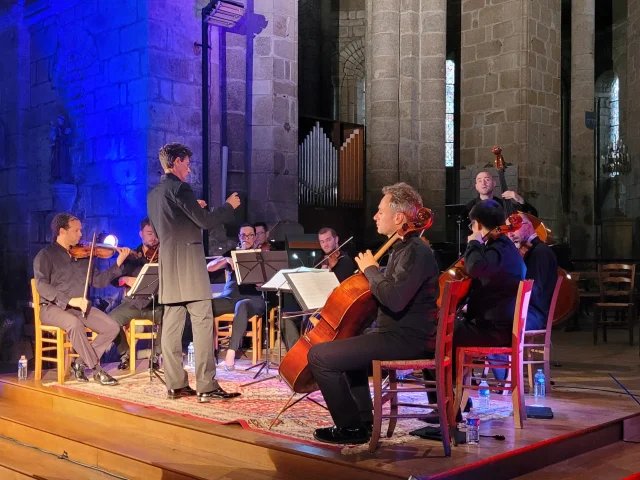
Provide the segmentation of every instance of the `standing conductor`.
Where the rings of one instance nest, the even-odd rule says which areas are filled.
[[[169,143],[159,150],[159,159],[165,173],[160,182],[148,195],[148,213],[161,245],[159,256],[159,302],[165,305],[162,328],[162,350],[169,400],[198,394],[198,402],[205,403],[213,399],[224,399],[236,397],[240,393],[226,393],[215,379],[216,368],[213,350],[213,317],[210,286],[202,240],[202,229],[209,229],[233,219],[233,210],[241,204],[237,193],[233,193],[222,207],[209,211],[203,201],[197,200],[190,186],[186,181],[190,173],[190,158],[193,152],[187,147],[178,143]],[[187,372],[183,369],[181,340],[188,311],[191,318],[196,361],[196,391],[189,386]]]

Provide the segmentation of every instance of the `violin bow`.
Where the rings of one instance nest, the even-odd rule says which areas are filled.
[[[330,253],[325,255],[325,258],[324,258],[319,262],[315,265],[314,264],[313,268],[316,268],[322,264],[326,259],[326,257],[328,257],[334,254],[335,252],[340,251],[343,246],[350,242],[353,238],[353,236],[349,238]]]
[[[88,297],[89,285],[91,276],[93,268],[94,258],[94,251],[97,237],[95,232],[94,232],[92,240],[88,266],[87,270],[87,274],[85,284],[83,298],[88,301]],[[88,305],[86,310],[82,314],[83,318],[86,318],[90,308],[90,305]]]

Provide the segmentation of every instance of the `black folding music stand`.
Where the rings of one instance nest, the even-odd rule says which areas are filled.
[[[126,296],[137,298],[147,298],[152,300],[152,324],[151,347],[151,351],[149,359],[149,375],[151,382],[153,379],[154,374],[162,383],[167,385],[160,375],[159,371],[154,368],[153,363],[155,334],[157,334],[157,329],[155,313],[156,307],[156,297],[159,287],[159,267],[158,263],[149,263],[144,265],[139,273],[133,286]],[[135,358],[129,360],[135,362]]]
[[[263,284],[267,282],[279,271],[283,269],[287,269],[289,265],[287,252],[283,251],[237,250],[232,252],[232,256],[236,274],[238,281],[238,285],[253,284]],[[259,366],[259,369],[253,377],[255,381],[242,385],[244,386],[277,377],[277,375],[269,376],[269,370],[274,362],[271,362],[269,348],[269,321],[265,322],[265,336],[267,343],[265,361],[252,366],[247,369],[248,371]],[[269,306],[266,292],[262,292],[265,303],[265,317],[269,311]],[[260,380],[256,380],[264,370],[266,376]]]

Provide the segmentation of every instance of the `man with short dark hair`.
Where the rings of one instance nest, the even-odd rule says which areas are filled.
[[[478,196],[466,204],[467,212],[470,212],[473,207],[480,202],[486,200],[493,200],[499,204],[504,208],[505,202],[511,202],[516,210],[538,216],[537,210],[530,204],[525,201],[524,198],[512,190],[502,192],[501,197],[494,196],[494,191],[496,184],[492,174],[486,171],[482,171],[477,174],[475,182],[475,186]]]
[[[107,386],[116,385],[117,381],[102,368],[99,363],[102,354],[108,349],[120,330],[119,325],[103,312],[96,308],[90,308],[90,303],[83,295],[89,263],[89,258],[76,259],[69,252],[71,247],[78,244],[82,235],[82,224],[78,218],[68,213],[59,213],[54,217],[51,225],[53,240],[52,244],[39,251],[34,260],[34,275],[36,282],[36,289],[40,296],[41,307],[40,320],[43,325],[58,327],[66,331],[73,347],[80,356],[70,365],[77,381],[88,382],[85,372],[86,368],[92,369],[94,381]],[[91,285],[98,288],[104,288],[116,277],[122,273],[122,265],[131,251],[127,248],[117,248],[118,256],[116,262],[103,273],[94,268]],[[87,337],[85,327],[97,333],[97,337],[90,343]]]
[[[152,227],[149,219],[145,218],[140,225],[139,235],[142,242],[134,251],[137,255],[126,260],[123,266],[123,275],[117,279],[117,285],[126,289],[133,287],[137,277],[145,264],[152,261],[157,263],[158,239]],[[154,319],[153,300],[147,297],[138,297],[134,298],[124,295],[121,304],[110,312],[109,316],[122,327],[129,325],[132,319]],[[121,328],[116,343],[118,353],[120,358],[119,370],[129,370],[131,361],[135,362],[136,358],[130,359],[130,349],[123,328]],[[161,330],[159,330],[154,345],[154,352],[152,352],[152,360],[155,369],[160,367],[158,357],[161,353]],[[161,325],[163,311],[162,306],[158,305],[156,300],[155,317],[156,325]]]
[[[255,241],[253,247],[255,249],[259,249],[263,251],[271,251],[271,245],[269,242],[269,231],[266,222],[255,222],[253,225],[255,232]]]
[[[213,335],[213,315],[211,303],[211,291],[202,241],[202,229],[209,229],[233,219],[233,210],[241,204],[237,193],[233,193],[219,209],[209,211],[204,201],[197,199],[186,180],[190,173],[191,149],[178,143],[170,143],[160,149],[159,158],[165,173],[160,182],[148,195],[148,205],[149,217],[162,247],[159,251],[159,302],[165,305],[162,329],[162,350],[166,384],[169,399],[178,399],[183,397],[197,395],[197,401],[201,403],[209,402],[213,399],[225,399],[235,397],[240,393],[227,393],[220,386],[215,378],[215,365],[212,341]],[[181,340],[188,311],[191,319],[196,360],[196,391],[190,387],[187,372],[183,369],[182,346]]]
[[[235,355],[240,346],[243,337],[247,329],[250,318],[255,315],[263,315],[265,311],[265,302],[260,292],[256,289],[256,285],[238,285],[231,257],[221,257],[211,261],[207,266],[208,272],[214,272],[226,268],[226,283],[223,291],[218,297],[213,299],[213,310],[215,316],[233,313],[232,334],[226,354],[225,360],[222,365],[225,371],[233,371],[235,367]],[[247,223],[241,226],[238,235],[239,241],[238,250],[249,250],[254,246],[255,234],[254,226]]]

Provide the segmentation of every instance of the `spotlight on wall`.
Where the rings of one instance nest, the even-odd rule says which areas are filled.
[[[237,24],[244,14],[245,8],[241,2],[232,0],[215,0],[210,3],[207,11],[203,11],[204,19],[208,24],[231,28]]]

